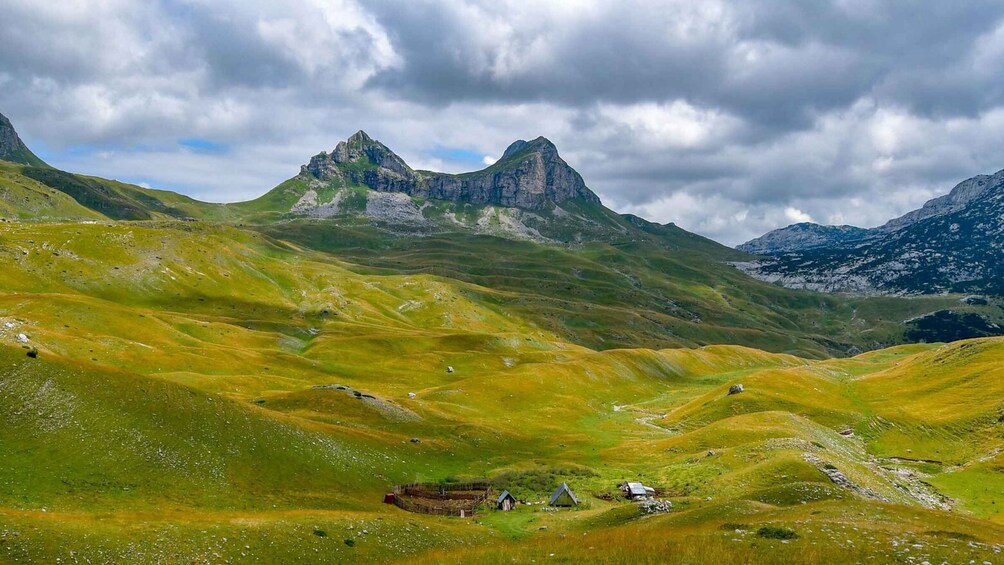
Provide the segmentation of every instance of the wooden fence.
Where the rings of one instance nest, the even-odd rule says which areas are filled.
[[[492,494],[492,485],[487,482],[470,482],[442,484],[417,483],[395,486],[394,491],[394,504],[406,511],[431,515],[452,516],[473,516],[479,507],[487,502]]]

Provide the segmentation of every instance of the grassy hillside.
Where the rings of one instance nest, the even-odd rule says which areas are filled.
[[[0,163],[0,214],[6,219],[25,221],[128,220],[132,221],[199,220],[207,231],[228,225],[251,228],[294,247],[337,257],[358,274],[430,274],[474,285],[472,299],[517,315],[567,341],[592,349],[690,347],[719,343],[730,343],[818,358],[921,340],[939,339],[936,331],[918,331],[903,321],[950,308],[962,315],[978,314],[979,323],[1004,322],[1004,311],[996,305],[960,305],[954,296],[860,299],[787,290],[751,279],[726,263],[748,257],[672,225],[657,225],[633,216],[621,216],[599,205],[573,199],[548,210],[529,211],[388,196],[338,179],[326,183],[297,176],[255,200],[225,205],[199,202],[172,192],[151,190],[115,181],[67,173],[56,169]],[[320,208],[310,212],[332,217],[310,219],[290,211],[309,193]]]
[[[21,165],[0,161],[0,217],[6,220],[87,220],[103,218],[101,214],[88,209],[81,205],[69,195],[22,174],[24,167]]]
[[[1002,313],[996,306],[975,308],[959,305],[957,297],[945,296],[913,299],[885,298],[861,299],[788,290],[754,281],[724,263],[739,254],[674,226],[660,226],[634,219],[639,230],[569,246],[548,245],[456,231],[398,236],[371,225],[348,226],[325,220],[303,220],[262,226],[257,229],[275,238],[333,254],[358,266],[351,267],[360,273],[401,274],[426,273],[472,283],[496,291],[484,298],[574,342],[595,349],[626,347],[690,347],[718,343],[731,343],[814,357],[845,353],[850,348],[871,349],[905,342],[903,321],[926,312],[948,308],[983,312],[999,319]]]
[[[819,360],[727,344],[690,349],[619,348],[593,337],[630,329],[623,342],[646,336],[623,316],[665,291],[688,297],[703,326],[742,320],[729,284],[639,244],[622,252],[616,244],[559,248],[477,237],[376,238],[371,228],[331,228],[309,240],[295,223],[273,237],[224,225],[183,222],[106,222],[98,224],[7,224],[0,246],[0,446],[0,558],[13,561],[171,562],[502,561],[556,558],[565,562],[779,562],[844,560],[997,561],[1002,538],[1002,338],[885,349],[850,358]],[[485,477],[527,501],[544,501],[559,481],[567,481],[584,502],[579,509],[543,513],[536,504],[466,520],[410,514],[381,502],[395,483]],[[621,496],[616,484],[630,478],[658,487],[673,511],[649,516]],[[791,529],[798,537],[785,541],[756,534],[763,527]],[[784,334],[784,318],[766,306],[757,314]],[[763,288],[775,308],[792,292]],[[796,335],[792,350],[810,349],[814,338]],[[670,247],[674,231],[650,226]],[[646,276],[642,285],[625,284],[632,272]],[[727,394],[737,382],[746,386],[742,394]]]

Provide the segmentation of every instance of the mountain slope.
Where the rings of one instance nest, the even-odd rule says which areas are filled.
[[[993,175],[981,175],[960,183],[947,195],[930,201],[922,208],[875,229],[836,232],[839,228],[819,226],[793,226],[776,231],[740,246],[744,250],[757,251],[767,256],[757,261],[737,263],[740,269],[760,279],[790,287],[832,292],[849,292],[871,294],[918,294],[952,292],[970,292],[1004,295],[1004,170]],[[827,235],[816,240],[808,239],[803,245],[796,236],[806,230]]]
[[[8,118],[0,113],[0,160],[15,163],[28,165],[38,167],[48,166],[30,151],[17,134]]]
[[[850,300],[789,291],[752,280],[726,265],[749,257],[670,224],[660,225],[606,209],[545,139],[513,143],[499,162],[484,170],[459,176],[414,171],[384,146],[361,132],[302,168],[301,173],[255,201],[225,205],[202,203],[180,195],[51,169],[2,164],[0,179],[13,189],[0,192],[0,205],[9,196],[11,217],[48,221],[102,219],[155,220],[200,219],[202,224],[184,224],[186,232],[216,224],[241,224],[291,246],[334,255],[361,273],[432,274],[480,286],[479,298],[516,312],[573,343],[599,349],[639,346],[658,347],[733,343],[814,357],[870,349],[914,339],[907,321],[955,305],[955,299],[935,298],[922,301]],[[468,188],[447,200],[372,189],[393,188],[400,179],[412,179],[400,188],[427,195],[436,177]],[[543,207],[532,209],[468,202],[472,187],[495,187],[479,194],[521,202],[543,202]],[[996,323],[1000,313],[993,304],[963,306],[966,316],[991,312]],[[39,201],[30,214],[22,204],[26,195]]]

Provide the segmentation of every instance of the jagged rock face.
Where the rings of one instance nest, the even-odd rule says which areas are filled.
[[[41,166],[45,164],[33,154],[22,141],[19,137],[10,121],[4,115],[0,114],[0,160],[36,166]]]
[[[0,158],[4,158],[13,154],[24,146],[13,127],[10,121],[0,113]]]
[[[475,204],[538,210],[572,199],[581,199],[598,204],[600,199],[586,187],[580,175],[560,157],[554,145],[542,137],[529,142],[520,140],[512,144],[497,163],[481,171],[457,175],[413,170],[399,157],[382,144],[360,131],[338,145],[331,154],[321,153],[300,169],[301,173],[322,181],[336,181],[348,186],[364,186],[380,192],[402,192],[411,196]]]
[[[981,175],[965,180],[954,187],[947,195],[927,201],[922,208],[908,213],[901,217],[890,221],[879,229],[885,231],[894,231],[927,218],[953,213],[962,209],[988,192],[1000,191],[1004,185],[1004,169],[992,175]]]
[[[922,208],[878,228],[867,230],[865,237],[813,248],[804,248],[769,253],[761,260],[734,265],[757,278],[792,288],[801,288],[829,292],[847,292],[869,294],[909,294],[955,292],[1004,295],[1004,171],[993,175],[982,175],[959,184],[949,195],[930,201]]]
[[[309,175],[322,181],[340,180],[348,186],[367,186],[375,190],[390,192],[409,192],[409,188],[413,187],[418,179],[417,175],[403,160],[382,144],[372,139],[364,132],[360,131],[345,141],[339,143],[331,154],[323,152],[312,158],[308,164],[301,167],[301,175]]]

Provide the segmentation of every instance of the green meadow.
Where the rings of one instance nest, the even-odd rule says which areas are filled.
[[[720,250],[692,251],[672,229],[651,227],[653,240],[560,246],[469,235],[390,236],[373,225],[300,220],[247,227],[173,220],[113,222],[24,180],[23,192],[90,222],[7,222],[0,240],[0,561],[49,563],[530,562],[582,563],[1001,562],[1004,533],[1004,338],[990,338],[943,344],[903,344],[896,325],[911,315],[956,303],[958,297],[852,299],[794,292],[756,283],[721,264]],[[488,509],[464,519],[411,514],[382,501],[396,484],[482,478],[528,502],[509,514]],[[622,496],[617,484],[629,479],[655,487],[672,508],[652,515]],[[546,513],[541,504],[562,481],[582,500],[579,507]],[[843,350],[855,344],[873,350],[850,357]]]

